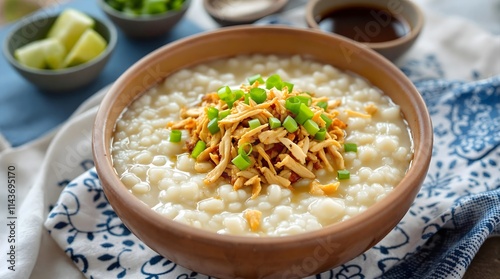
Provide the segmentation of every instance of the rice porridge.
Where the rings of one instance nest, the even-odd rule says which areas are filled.
[[[317,229],[355,216],[387,195],[405,175],[413,156],[409,130],[399,107],[379,90],[360,78],[332,67],[297,56],[252,55],[214,61],[178,71],[134,101],[124,112],[116,124],[112,145],[113,166],[121,180],[135,196],[160,214],[176,221],[222,234],[257,236],[276,236],[291,235]]]

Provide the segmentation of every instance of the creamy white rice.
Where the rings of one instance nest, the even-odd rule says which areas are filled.
[[[358,214],[387,195],[405,175],[413,155],[409,131],[398,106],[379,90],[360,78],[332,67],[295,56],[287,58],[270,55],[251,55],[215,61],[180,71],[166,78],[163,83],[151,89],[130,105],[117,122],[112,145],[113,164],[121,180],[136,197],[167,218],[193,226],[224,234],[263,236],[274,236],[291,235],[317,229],[349,218]],[[277,73],[285,80],[295,84],[295,88],[341,101],[338,118],[348,124],[346,131],[346,142],[356,143],[359,151],[343,153],[346,169],[350,171],[350,179],[341,181],[338,190],[329,196],[315,196],[308,192],[309,181],[301,180],[294,184],[294,191],[275,185],[264,187],[258,197],[251,199],[251,187],[236,190],[226,181],[218,185],[205,186],[203,182],[206,173],[197,173],[194,169],[194,160],[182,149],[183,143],[169,143],[169,130],[165,125],[170,121],[178,120],[180,107],[195,105],[203,94],[215,91],[223,85],[236,86],[247,82],[246,78],[257,73],[265,77]],[[244,214],[249,208],[263,212],[259,231],[252,231]],[[377,112],[369,118],[347,116],[346,109],[365,113],[369,106],[377,107]],[[323,169],[315,173],[321,182],[335,181],[337,176]],[[187,132],[183,131],[182,141],[189,140]]]

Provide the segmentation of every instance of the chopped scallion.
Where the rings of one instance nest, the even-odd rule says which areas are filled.
[[[248,105],[249,105],[250,95],[249,93],[245,93],[244,96],[244,103]]]
[[[308,119],[303,125],[307,132],[312,136],[316,135],[316,134],[320,129],[317,123],[312,120],[313,119]]]
[[[275,129],[281,127],[281,122],[278,118],[272,117],[270,118],[269,119],[269,125],[271,129]]]
[[[218,95],[221,100],[226,101],[228,100],[230,96],[232,91],[231,90],[229,86],[222,86],[218,91]]]
[[[218,117],[219,113],[219,110],[217,108],[213,107],[209,107],[207,111],[207,116],[209,120],[211,120]]]
[[[208,122],[207,127],[210,133],[213,135],[219,132],[220,130],[219,126],[218,125],[218,119],[216,118],[214,118]]]
[[[249,120],[248,123],[251,130],[256,128],[260,126],[261,124],[259,120],[257,119],[251,119],[253,120]]]
[[[357,152],[357,145],[354,143],[344,143],[344,148],[345,152]]]
[[[296,96],[296,98],[298,98],[300,102],[305,104],[306,106],[310,106],[312,102],[312,98],[308,96]]]
[[[245,157],[245,156],[249,156],[252,153],[253,149],[251,144],[249,143],[244,143],[243,145],[238,148],[238,154],[239,154]],[[249,146],[249,150],[248,152],[246,151],[245,150],[247,146]]]
[[[252,88],[249,93],[251,98],[252,99],[258,104],[260,104],[267,100],[267,93],[265,89],[259,88],[255,87],[257,88]]]
[[[233,158],[231,162],[240,170],[242,171],[246,169],[251,165],[251,160],[247,157],[241,155],[243,154],[240,154]]]
[[[233,102],[237,100],[238,100],[243,97],[245,93],[242,90],[238,89],[232,91],[233,95],[232,98],[233,96]]]
[[[176,143],[181,141],[182,133],[180,130],[172,130],[170,134],[169,142],[170,140],[170,142],[174,142]]]
[[[300,101],[295,95],[294,97],[287,98],[285,104],[285,108],[292,112],[293,114],[297,114],[299,111],[301,102]]]
[[[266,89],[271,89],[274,87],[279,90],[281,90],[283,86],[283,82],[278,74],[274,74],[269,77],[268,78],[266,81]]]
[[[319,141],[321,141],[325,140],[326,136],[326,129],[324,128],[320,128],[318,132],[315,135],[315,139]]]
[[[287,87],[289,93],[291,93],[293,91],[294,85],[293,83],[287,82],[283,82],[283,86]]]
[[[325,128],[329,128],[333,122],[333,120],[329,118],[326,114],[321,114],[320,117],[324,120],[326,124],[325,123]]]
[[[258,84],[264,84],[265,82],[261,76],[260,74],[256,74],[256,75],[249,77],[248,78],[249,84],[252,85],[257,81],[260,83]]]
[[[325,101],[321,101],[317,103],[317,106],[321,108],[326,111],[327,107],[328,107],[328,103]]]
[[[309,119],[311,119],[314,115],[313,111],[305,104],[303,103],[301,103],[299,108],[299,112],[298,112],[296,117],[295,118],[296,122],[302,125]]]
[[[196,159],[206,148],[206,143],[201,140],[199,140],[196,144],[193,150],[192,149],[191,157]]]
[[[287,116],[283,122],[283,127],[290,133],[292,133],[298,130],[298,126],[296,121],[290,116]]]
[[[225,109],[227,110],[220,111],[219,114],[218,118],[219,120],[223,119],[228,116],[231,112],[230,113],[230,109]]]
[[[350,179],[350,172],[347,170],[339,170],[337,171],[338,177],[339,180],[343,180]]]

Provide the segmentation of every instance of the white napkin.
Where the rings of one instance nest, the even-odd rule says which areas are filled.
[[[458,136],[462,129],[471,123],[460,117],[460,112],[467,111],[465,115],[477,117],[482,108],[478,105],[497,105],[496,117],[477,120],[486,121],[494,139],[498,140],[498,98],[498,78],[467,84],[446,82],[442,79],[471,81],[500,74],[500,38],[484,31],[470,21],[436,14],[425,5],[433,1],[423,1],[426,14],[426,26],[415,47],[396,63],[417,83],[426,98],[435,125],[436,151],[429,174],[416,203],[402,221],[387,238],[363,255],[340,267],[320,276],[324,278],[363,275],[369,278],[381,275],[385,277],[412,276],[407,272],[412,271],[419,276],[432,269],[434,277],[461,277],[477,249],[488,235],[499,235],[498,194],[493,190],[500,185],[498,147],[476,138],[480,143],[473,153],[455,146],[453,150],[445,147],[453,142],[450,133],[455,134],[455,140],[469,140]],[[90,133],[97,106],[104,93],[104,89],[83,105],[66,123],[43,138],[18,148],[4,150],[0,155],[0,181],[6,182],[8,166],[15,166],[16,192],[15,272],[10,270],[4,251],[9,251],[8,230],[0,230],[0,278],[103,278],[124,276],[132,278],[146,277],[145,272],[151,274],[152,278],[203,278],[198,274],[194,274],[156,255],[132,235],[127,235],[104,201],[102,194],[93,201],[99,191],[98,180],[93,176],[90,147]],[[96,232],[98,225],[109,219],[115,226],[111,232]],[[428,262],[418,262],[419,256],[436,260],[442,267],[430,266]],[[6,221],[8,212],[4,206],[0,211],[0,219]],[[0,200],[7,201],[7,191],[0,190]],[[79,213],[68,217],[65,207],[73,214],[79,205]],[[466,229],[456,233],[457,224]],[[75,196],[83,203],[75,204]],[[100,217],[88,219],[88,214]],[[437,243],[443,247],[431,247]],[[455,267],[447,266],[455,261]],[[456,99],[461,106],[455,106]],[[86,256],[86,261],[78,255]],[[485,97],[490,103],[484,103]]]

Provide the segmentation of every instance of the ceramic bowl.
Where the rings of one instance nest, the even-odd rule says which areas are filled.
[[[408,25],[409,31],[406,35],[393,40],[382,42],[374,42],[362,43],[366,46],[376,51],[391,60],[395,60],[403,54],[414,44],[422,30],[424,23],[424,17],[423,13],[414,1],[406,0],[310,0],[306,7],[306,21],[309,27],[319,29],[317,19],[323,15],[334,10],[349,7],[375,7],[386,13],[388,16],[401,17]],[[378,16],[374,15],[372,21],[364,26],[353,26],[353,28],[358,28],[357,32],[361,33],[360,36],[369,37],[379,31],[383,24],[386,24],[385,16]]]
[[[117,32],[115,27],[109,22],[91,16],[95,21],[95,25],[94,29],[107,41],[107,46],[104,52],[94,59],[86,63],[63,69],[54,70],[36,69],[24,66],[18,62],[14,56],[15,50],[31,42],[45,38],[50,28],[59,15],[36,14],[21,20],[12,30],[5,39],[3,47],[4,56],[13,68],[28,81],[39,88],[46,91],[57,92],[69,91],[86,85],[97,78],[111,56],[117,41]]]
[[[205,9],[211,17],[221,25],[227,25],[248,24],[266,16],[277,12],[283,8],[288,2],[288,0],[260,0],[257,4],[253,3],[249,4],[251,1],[239,1],[217,0],[204,0],[203,5]]]
[[[152,38],[164,35],[168,33],[182,18],[191,4],[191,0],[186,0],[180,10],[176,11],[169,11],[165,13],[154,15],[143,15],[134,17],[123,13],[114,9],[105,2],[105,0],[97,0],[100,7],[112,22],[129,37],[139,39]]]
[[[146,244],[160,254],[180,265],[198,272],[220,278],[294,278],[318,273],[342,264],[359,255],[377,243],[395,227],[410,207],[426,175],[431,156],[432,144],[432,129],[429,114],[419,93],[407,77],[389,61],[373,51],[344,38],[316,30],[273,26],[241,26],[225,28],[187,38],[165,46],[151,53],[129,68],[111,87],[100,106],[93,130],[93,153],[96,166],[104,191],[111,205],[127,227]],[[134,196],[120,180],[113,168],[110,154],[113,131],[117,120],[128,105],[146,90],[178,70],[211,60],[253,53],[272,54],[288,56],[298,54],[339,68],[360,75],[385,92],[400,106],[410,128],[414,147],[414,159],[406,175],[390,194],[360,214],[348,220],[313,231],[293,236],[279,237],[251,237],[222,235],[188,226],[166,218],[155,212]],[[308,44],[297,43],[297,37]]]

